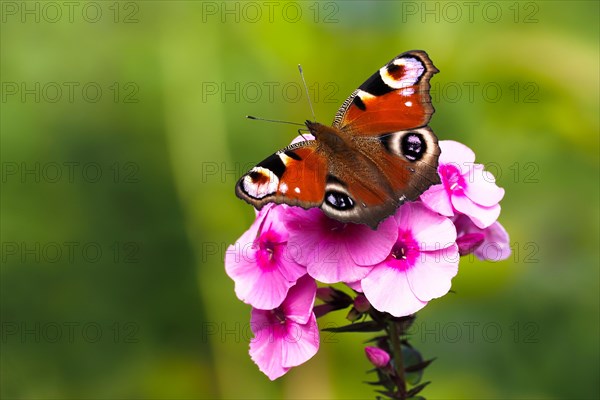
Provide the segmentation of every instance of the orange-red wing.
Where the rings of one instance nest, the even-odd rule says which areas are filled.
[[[357,136],[367,136],[424,126],[428,123],[434,111],[429,93],[431,76],[438,72],[426,53],[422,51],[410,51],[397,56],[369,78],[346,100],[336,115],[333,126]]]
[[[316,142],[309,142],[299,143],[300,147],[291,146],[283,150],[280,154],[285,163],[286,169],[280,180],[277,192],[276,201],[280,201],[287,204],[308,207],[317,206],[321,204],[323,200],[325,192],[325,183],[328,170],[328,165],[327,160],[324,155],[316,151]]]
[[[240,178],[236,186],[236,195],[259,209],[269,202],[299,206],[306,208],[320,206],[325,194],[325,185],[328,168],[327,158],[321,153],[317,152],[316,141],[308,141],[291,145],[267,158]]]

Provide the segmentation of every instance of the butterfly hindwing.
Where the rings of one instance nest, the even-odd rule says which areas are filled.
[[[430,185],[439,183],[439,177],[437,173],[438,159],[440,152],[436,137],[427,126],[416,129],[394,132],[376,137],[354,137],[355,148],[352,159],[343,155],[331,158],[325,189],[325,199],[321,207],[325,213],[331,217],[344,222],[363,223],[375,228],[381,220],[390,215],[404,202],[416,200]]]
[[[377,158],[380,169],[390,183],[397,198],[402,202],[416,200],[430,185],[441,183],[437,170],[440,151],[437,138],[428,126],[414,129],[394,132],[381,135],[376,139],[380,145],[378,149],[370,152]]]

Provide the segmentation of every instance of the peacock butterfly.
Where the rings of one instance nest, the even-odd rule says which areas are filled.
[[[306,126],[315,139],[293,144],[277,152],[261,162],[240,178],[236,185],[236,195],[258,209],[269,203],[286,204],[305,208],[320,207],[326,215],[339,221],[365,224],[375,229],[382,220],[394,213],[398,206],[407,201],[415,200],[432,185],[440,182],[437,169],[440,150],[436,136],[427,125],[434,111],[429,93],[431,77],[438,72],[425,51],[408,51],[394,58],[369,78],[346,99],[336,114],[331,127],[312,121],[305,121]]]

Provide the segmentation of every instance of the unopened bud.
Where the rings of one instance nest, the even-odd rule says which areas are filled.
[[[317,298],[328,304],[332,305],[336,309],[340,309],[345,308],[352,305],[353,299],[349,295],[342,291],[329,286],[330,287],[322,287],[317,289]]]
[[[354,300],[354,307],[358,312],[362,313],[367,312],[370,308],[371,306],[364,294],[359,294]]]
[[[368,359],[375,367],[380,368],[387,366],[390,360],[390,355],[385,351],[377,347],[367,346],[365,348],[365,352]]]
[[[350,321],[351,322],[353,322],[357,320],[361,317],[362,314],[361,313],[357,311],[355,307],[352,307],[348,313],[346,317],[346,319]]]
[[[335,291],[332,287],[328,286],[329,287],[320,287],[317,289],[316,296],[319,299],[325,302],[329,302],[333,301],[335,295]]]
[[[460,236],[456,241],[458,247],[460,256],[464,256],[469,254],[473,252],[483,243],[485,238],[484,234],[480,233],[471,233]]]

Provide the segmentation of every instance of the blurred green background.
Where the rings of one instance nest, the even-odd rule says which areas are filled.
[[[323,335],[320,353],[276,382],[270,382],[248,358],[249,307],[238,301],[223,266],[224,252],[254,220],[252,208],[234,196],[234,183],[250,166],[290,142],[297,133],[293,127],[245,120],[246,114],[300,122],[311,116],[295,65],[303,64],[318,120],[328,124],[346,96],[387,61],[407,49],[425,49],[441,72],[432,79],[432,96],[436,112],[430,124],[440,139],[455,139],[469,145],[506,190],[500,220],[512,236],[513,257],[497,264],[463,259],[451,294],[420,311],[411,341],[427,358],[438,357],[425,374],[433,382],[424,393],[428,398],[481,399],[599,398],[599,51],[599,5],[598,1],[488,2],[220,2],[172,1],[23,2],[1,1],[1,230],[2,234],[0,396],[7,399],[58,399],[325,398],[358,399],[375,397],[364,372],[370,368],[362,350],[363,335]],[[321,327],[344,322],[344,312],[321,321]]]

